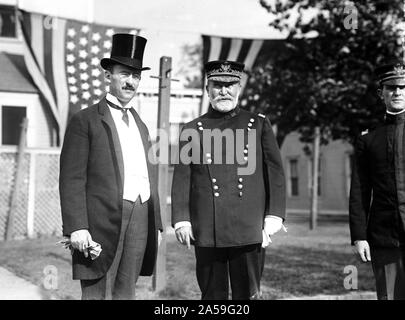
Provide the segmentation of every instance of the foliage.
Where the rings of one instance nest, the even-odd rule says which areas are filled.
[[[202,89],[202,76],[201,72],[202,68],[202,44],[186,44],[182,46],[182,57],[179,64],[179,68],[176,74],[177,75],[183,78],[185,88]]]
[[[354,4],[347,1],[329,0],[271,1],[260,0],[261,4],[274,17],[269,26],[286,33],[286,38],[277,54],[273,53],[252,69],[245,95],[247,100],[246,104],[251,108],[268,114],[273,122],[278,124],[278,135],[282,138],[291,131],[299,131],[302,141],[309,142],[313,140],[314,127],[321,126],[321,143],[325,144],[334,139],[344,139],[350,141],[363,130],[378,123],[384,110],[376,94],[377,89],[373,72],[376,66],[385,62],[401,58],[403,50],[400,34],[400,22],[404,16],[402,0],[373,1],[369,0],[358,1]]]

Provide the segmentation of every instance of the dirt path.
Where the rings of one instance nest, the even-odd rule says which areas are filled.
[[[42,298],[39,288],[33,284],[17,276],[4,268],[0,267],[0,300],[41,300]]]

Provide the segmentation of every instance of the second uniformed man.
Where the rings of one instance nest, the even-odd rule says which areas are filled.
[[[206,88],[211,105],[207,113],[185,125],[180,136],[180,160],[174,171],[172,190],[172,221],[178,241],[188,246],[195,244],[196,273],[202,299],[229,299],[229,281],[233,299],[257,299],[261,297],[260,281],[264,264],[264,249],[271,241],[269,237],[282,229],[285,216],[285,178],[279,149],[270,122],[264,115],[252,113],[242,109],[238,105],[244,65],[234,61],[210,61],[205,66],[207,84]]]
[[[403,61],[395,61],[381,66],[376,69],[376,74],[379,86],[378,93],[385,106],[385,120],[383,124],[358,137],[356,142],[352,175],[349,208],[351,239],[357,253],[363,262],[371,262],[376,283],[377,299],[382,300],[405,300],[405,136],[405,65]]]

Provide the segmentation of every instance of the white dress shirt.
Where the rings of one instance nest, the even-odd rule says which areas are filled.
[[[139,130],[134,118],[128,109],[127,111],[129,120],[129,126],[122,120],[123,113],[122,111],[114,108],[109,105],[109,109],[117,129],[123,156],[124,168],[124,174],[123,199],[129,200],[135,202],[138,196],[140,196],[142,204],[150,198],[150,184],[144,148]],[[136,104],[133,98],[125,107],[123,107],[117,98],[109,93],[106,96],[107,101],[116,105],[121,108],[131,108]]]

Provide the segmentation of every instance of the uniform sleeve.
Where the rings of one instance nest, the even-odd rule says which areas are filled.
[[[358,138],[355,146],[355,150],[352,168],[351,182],[349,204],[349,216],[351,239],[352,244],[357,240],[367,240],[367,216],[370,205],[372,188],[371,187],[368,160],[366,149],[365,138],[362,136]]]
[[[88,131],[86,123],[82,119],[78,113],[71,120],[67,128],[61,153],[60,160],[60,168],[59,187],[63,228],[63,235],[69,235],[74,231],[81,229],[88,229],[88,223],[86,199],[87,165],[88,161],[89,147]]]
[[[189,209],[191,178],[191,169],[190,164],[184,163],[184,162],[181,156],[182,155],[181,151],[185,145],[189,142],[188,140],[184,141],[180,137],[179,146],[179,163],[174,166],[174,170],[172,183],[171,194],[171,214],[172,218],[171,221],[173,228],[177,222],[184,221],[190,221],[190,213]],[[183,129],[179,136],[182,137]]]
[[[280,151],[269,120],[265,117],[263,125],[262,138],[262,145],[264,164],[264,168],[268,187],[267,208],[265,215],[273,215],[285,219],[286,199],[285,176]]]

